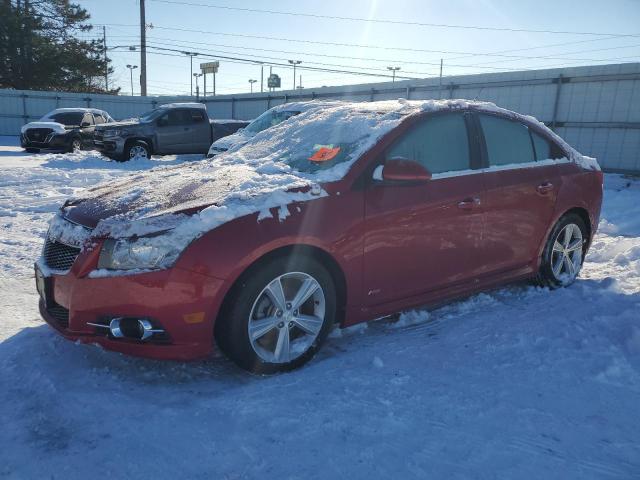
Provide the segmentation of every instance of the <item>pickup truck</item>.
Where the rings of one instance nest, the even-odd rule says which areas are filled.
[[[161,106],[134,119],[96,126],[94,137],[94,144],[97,149],[107,156],[119,161],[125,161],[137,158],[150,158],[152,154],[160,155],[169,154],[207,153],[211,144],[219,138],[235,133],[238,129],[246,126],[250,122],[235,120],[210,120],[205,105],[198,103],[174,103]]]

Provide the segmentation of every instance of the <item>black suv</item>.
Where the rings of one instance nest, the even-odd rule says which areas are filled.
[[[105,111],[89,108],[60,108],[49,113],[36,122],[32,122],[23,126],[21,130],[21,145],[27,152],[36,153],[42,149],[72,152],[85,148],[92,149],[95,125],[114,122],[113,118]]]

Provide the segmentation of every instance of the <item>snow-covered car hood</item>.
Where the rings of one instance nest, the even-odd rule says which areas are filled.
[[[21,133],[25,133],[27,129],[38,128],[48,128],[52,129],[56,133],[64,133],[67,131],[64,125],[57,122],[37,121],[35,122],[31,122],[24,125],[21,129]]]
[[[96,130],[102,130],[114,128],[119,128],[133,126],[138,125],[142,123],[139,119],[130,119],[117,122],[112,122],[103,124],[96,126]]]
[[[212,144],[210,148],[209,153],[219,153],[218,149],[227,150],[233,147],[242,145],[249,141],[254,135],[254,134],[242,130],[242,131],[223,137],[217,140]]]

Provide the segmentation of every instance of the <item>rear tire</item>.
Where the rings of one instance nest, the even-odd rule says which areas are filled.
[[[540,268],[535,282],[540,285],[554,289],[571,285],[578,276],[584,260],[585,251],[588,239],[588,231],[583,219],[579,215],[571,213],[561,217],[552,230],[548,238],[543,251]]]
[[[230,293],[216,322],[215,335],[219,347],[232,361],[245,370],[260,374],[271,374],[298,368],[311,359],[320,348],[334,324],[336,317],[336,293],[333,279],[325,267],[312,257],[297,256],[276,258],[252,268],[242,276]]]
[[[25,151],[28,153],[39,153],[40,151],[40,149],[36,148],[25,148]]]

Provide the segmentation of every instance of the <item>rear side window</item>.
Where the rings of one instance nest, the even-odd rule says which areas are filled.
[[[204,112],[201,110],[195,110],[197,109],[191,110],[191,112],[192,122],[197,123],[204,122],[205,118],[204,117]]]
[[[427,119],[413,128],[396,142],[387,152],[386,159],[400,157],[417,161],[426,167],[433,174],[470,169],[469,145],[465,121],[463,114],[449,114],[437,115]]]
[[[517,122],[490,115],[479,115],[480,121],[484,136],[490,166],[498,166],[534,162],[535,160],[531,138],[527,126]]]
[[[552,159],[559,159],[564,157],[565,155],[561,148],[556,144],[548,140],[547,139],[531,130],[531,135],[534,146],[537,161]]]

